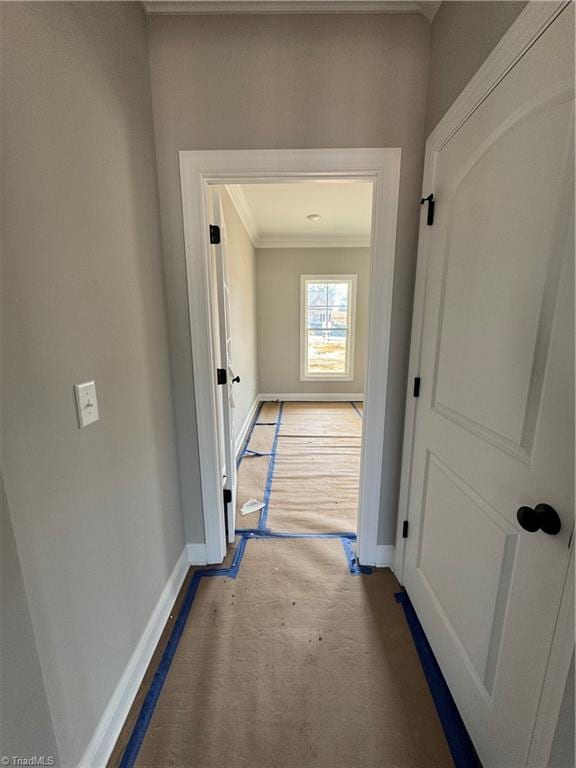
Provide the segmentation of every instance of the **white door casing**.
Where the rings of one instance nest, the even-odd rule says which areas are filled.
[[[230,289],[226,251],[226,228],[220,191],[215,187],[212,191],[212,223],[220,231],[220,242],[212,246],[215,262],[215,275],[216,283],[219,368],[226,372],[226,383],[217,385],[217,397],[220,401],[221,423],[221,437],[220,442],[222,454],[221,461],[223,468],[222,487],[230,493],[230,499],[226,505],[226,511],[228,534],[228,543],[233,543],[235,536],[236,483],[237,479],[234,414],[235,408],[233,392],[235,372],[233,367],[230,298]]]
[[[211,219],[209,190],[214,185],[341,180],[371,181],[373,185],[372,254],[368,351],[365,394],[365,411],[362,448],[358,537],[358,557],[363,564],[374,565],[379,558],[377,540],[382,491],[381,482],[385,434],[387,386],[401,153],[401,148],[345,148],[339,149],[247,150],[201,151],[184,150],[179,152],[186,261],[189,317],[206,548],[208,563],[220,563],[225,555],[224,519],[217,511],[220,507],[222,489],[218,458],[218,417],[215,396],[215,371],[218,363],[214,352],[210,252],[207,225]]]
[[[427,158],[427,189],[437,201],[433,228],[423,224],[426,247],[420,257],[415,319],[419,343],[412,356],[411,372],[421,376],[421,394],[413,413],[414,431],[405,452],[403,491],[410,525],[402,578],[485,768],[513,768],[526,766],[570,556],[569,545],[574,524],[573,103],[573,8],[564,10],[469,116]],[[563,528],[557,536],[524,532],[515,518],[518,507],[550,503],[559,513]]]

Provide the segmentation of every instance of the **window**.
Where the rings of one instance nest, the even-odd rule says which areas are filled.
[[[353,361],[356,285],[356,275],[301,275],[301,380],[329,380],[334,379],[353,380]]]

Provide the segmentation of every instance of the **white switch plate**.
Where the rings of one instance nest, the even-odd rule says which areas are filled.
[[[99,417],[95,383],[95,381],[91,381],[80,384],[74,386],[75,392],[79,426],[81,428],[85,427],[94,422],[98,421]]]

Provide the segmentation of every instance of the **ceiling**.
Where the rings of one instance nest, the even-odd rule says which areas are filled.
[[[148,14],[233,13],[353,13],[420,13],[431,23],[441,3],[434,0],[423,0],[423,2],[413,2],[409,0],[215,0],[144,0],[144,6]]]
[[[255,246],[260,248],[271,247],[369,247],[371,234],[372,182],[323,181],[289,183],[270,183],[231,185],[226,187]],[[320,215],[320,220],[311,221],[307,217],[315,214]]]

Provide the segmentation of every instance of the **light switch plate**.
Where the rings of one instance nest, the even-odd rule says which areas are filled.
[[[99,416],[96,392],[95,381],[91,381],[80,384],[74,385],[79,426],[81,428],[88,426],[90,424],[99,420]]]

